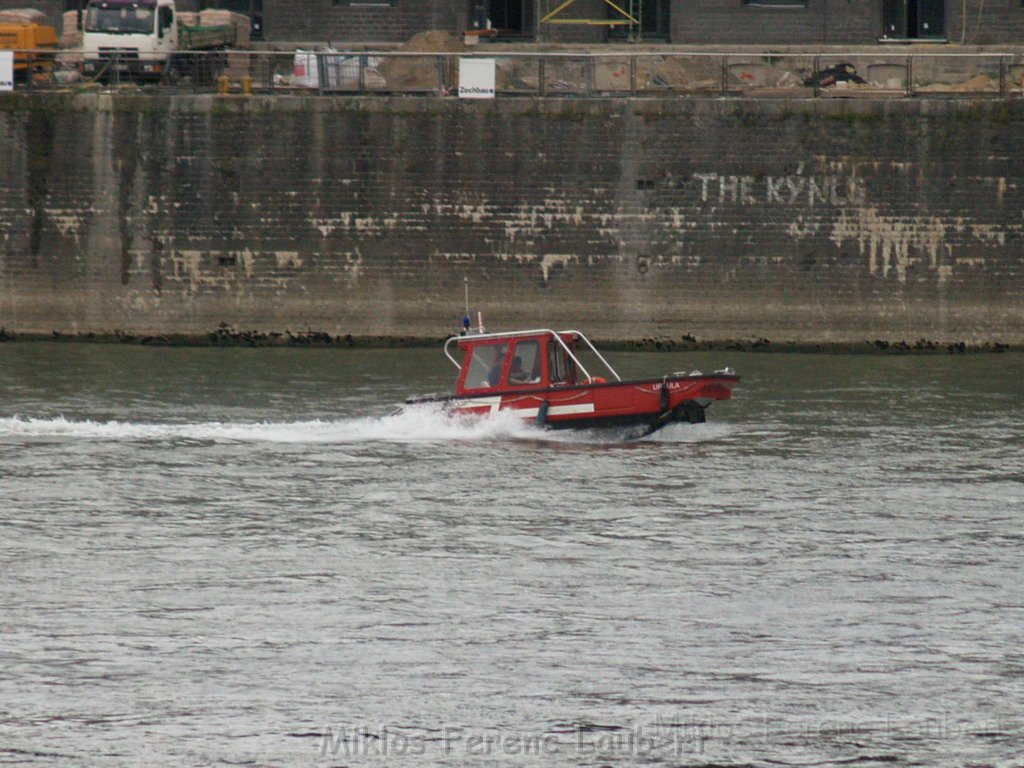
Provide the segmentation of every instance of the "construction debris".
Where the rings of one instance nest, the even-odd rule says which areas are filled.
[[[64,49],[77,48],[81,46],[82,42],[82,32],[79,28],[79,11],[67,11],[62,14],[62,21],[60,41],[60,47]]]
[[[1000,88],[997,81],[986,75],[980,74],[958,83],[934,83],[917,86],[916,90],[922,92],[931,92],[968,93],[996,91]]]
[[[417,91],[438,89],[443,84],[438,81],[439,73],[436,61],[433,57],[388,57],[379,68],[380,75],[386,80],[388,90],[399,91]],[[433,30],[416,34],[397,50],[406,53],[431,53],[462,52],[468,49],[460,38],[445,31]],[[457,71],[456,62],[449,58],[445,62],[444,72],[445,82],[451,87],[457,87]]]
[[[250,45],[251,29],[251,22],[248,16],[228,10],[216,9],[207,9],[199,12],[199,26],[208,27],[230,25],[234,26],[236,31],[235,46],[241,48],[246,48]]]
[[[839,63],[811,74],[804,80],[803,85],[807,87],[829,87],[841,82],[846,83],[867,84],[866,80],[858,75],[855,66],[849,63]]]
[[[14,9],[0,10],[0,23],[9,24],[35,24],[44,25],[48,23],[47,15],[38,9],[30,8],[18,8]]]

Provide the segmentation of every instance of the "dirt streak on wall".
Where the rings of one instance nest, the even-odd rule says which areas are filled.
[[[606,339],[688,334],[711,339],[764,337],[794,342],[888,339],[1021,343],[1024,339],[1024,157],[1024,104],[989,101],[617,100],[523,99],[467,103],[456,99],[255,97],[18,94],[0,100],[0,326],[20,332],[198,334],[223,324],[266,331],[313,329],[335,334],[443,336],[461,317],[463,276],[493,327],[571,323]]]

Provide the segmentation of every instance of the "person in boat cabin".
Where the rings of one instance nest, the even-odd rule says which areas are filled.
[[[505,352],[503,348],[498,350],[493,364],[487,376],[487,384],[492,387],[497,386],[500,380],[502,370],[504,366]]]
[[[508,379],[509,384],[522,384],[529,383],[531,379],[530,375],[522,368],[522,360],[520,356],[514,356],[509,374]]]

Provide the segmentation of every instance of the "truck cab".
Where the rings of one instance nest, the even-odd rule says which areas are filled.
[[[83,19],[83,71],[86,76],[107,77],[114,75],[128,79],[160,79],[165,72],[172,54],[178,49],[178,36],[177,13],[173,0],[88,0]]]

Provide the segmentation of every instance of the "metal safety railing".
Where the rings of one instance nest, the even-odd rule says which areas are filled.
[[[154,90],[235,93],[303,93],[357,95],[458,95],[461,63],[468,58],[494,60],[494,95],[498,98],[524,96],[579,98],[678,96],[814,98],[983,96],[1012,98],[1024,96],[1024,55],[1016,53],[948,53],[895,51],[810,53],[667,51],[547,52],[511,51],[494,46],[481,51],[446,53],[379,51],[237,51],[183,52],[159,59],[132,52],[111,50],[89,57],[79,51],[15,51],[15,90],[82,90],[129,86]]]

